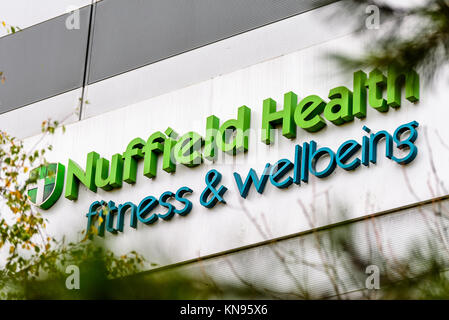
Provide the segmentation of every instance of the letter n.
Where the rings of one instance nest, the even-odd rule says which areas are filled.
[[[96,164],[99,158],[99,154],[95,152],[90,152],[87,156],[86,166],[86,170],[84,172],[81,168],[77,163],[70,159],[68,164],[66,185],[65,192],[65,197],[70,200],[75,200],[78,198],[79,184],[80,182],[93,192],[97,192],[97,188],[95,184],[95,174]]]

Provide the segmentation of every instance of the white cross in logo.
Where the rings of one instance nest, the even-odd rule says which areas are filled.
[[[45,178],[44,178],[37,180],[37,189],[36,202],[39,203],[43,202],[45,200],[44,198],[45,182]]]

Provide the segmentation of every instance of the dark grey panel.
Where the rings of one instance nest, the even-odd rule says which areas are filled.
[[[104,0],[97,3],[93,29],[92,52],[89,61],[88,83],[93,83],[155,62],[250,30],[336,1],[338,0],[126,0]],[[6,77],[6,82],[0,85],[0,114],[83,86],[86,67],[86,52],[88,40],[90,17],[92,6],[87,6],[80,9],[80,30],[70,30],[66,29],[66,20],[69,14],[63,15],[26,29],[18,33],[0,38],[0,70]]]
[[[169,57],[277,21],[336,1],[337,0],[125,0],[105,0],[97,3],[89,80],[89,84]]]
[[[5,83],[0,85],[0,114],[80,87],[83,83],[84,70],[89,21],[91,5],[80,9],[80,30],[67,30],[66,25],[66,20],[69,14],[60,16],[11,35],[0,38],[0,71],[4,72],[6,79]]]

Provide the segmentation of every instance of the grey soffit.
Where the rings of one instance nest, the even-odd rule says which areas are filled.
[[[105,0],[97,3],[89,79],[89,84],[126,72],[211,43],[281,20],[336,1],[334,0],[126,0]]]
[[[7,80],[0,86],[0,114],[75,89],[79,88],[83,85],[84,67],[86,56],[86,48],[91,7],[87,6],[80,9],[80,30],[67,30],[66,25],[66,20],[69,14],[63,15],[33,26],[17,33],[0,38],[0,68]]]
[[[88,85],[202,46],[329,4],[338,0],[125,0],[104,0],[96,3],[89,63]],[[6,82],[0,86],[0,114],[82,87],[84,83],[84,77],[90,17],[92,6],[80,8],[80,30],[68,30],[65,24],[69,14],[63,15],[26,29],[18,33],[0,38],[0,69],[6,77]]]

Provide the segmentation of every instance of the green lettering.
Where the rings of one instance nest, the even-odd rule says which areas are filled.
[[[97,188],[95,184],[95,174],[96,164],[99,158],[99,154],[95,152],[90,152],[87,156],[86,167],[86,171],[83,171],[81,167],[77,163],[70,159],[68,163],[67,176],[66,184],[65,197],[70,200],[75,200],[78,198],[79,184],[80,182],[93,192],[97,192]]]
[[[212,161],[216,159],[217,155],[216,150],[217,145],[216,144],[216,138],[219,128],[220,119],[217,117],[213,115],[207,118],[206,123],[206,134],[204,150],[204,157],[207,159]]]
[[[157,160],[159,154],[163,153],[164,149],[165,136],[162,132],[158,131],[150,136],[142,150],[145,155],[144,158],[144,166],[143,173],[146,177],[151,178],[156,177],[157,173]]]
[[[366,86],[367,76],[365,72],[360,70],[355,72],[353,78],[353,113],[356,118],[362,119],[366,117],[366,97],[367,99]]]
[[[282,110],[276,111],[276,101],[270,98],[264,100],[263,103],[262,126],[262,141],[266,144],[271,144],[273,140],[272,132],[273,128],[277,125],[282,124],[282,134],[287,138],[292,139],[296,137],[296,125],[294,119],[294,115],[295,109],[297,105],[297,96],[294,92],[289,92],[284,95],[284,109]]]
[[[388,112],[388,107],[387,102],[382,96],[382,91],[386,84],[386,78],[379,69],[375,69],[369,73],[369,78],[367,81],[367,85],[369,89],[369,102],[370,106],[377,110],[381,112]]]
[[[221,125],[217,133],[216,142],[217,146],[224,152],[230,153],[234,155],[240,152],[244,152],[248,150],[249,138],[249,134],[251,111],[247,106],[241,106],[238,110],[238,115],[237,119],[232,119],[227,121]],[[235,136],[232,140],[228,142],[234,132],[235,132]]]
[[[297,125],[302,128],[310,132],[315,132],[321,129],[326,126],[326,122],[320,115],[323,111],[326,105],[326,103],[318,96],[314,95],[310,95],[302,99],[295,111],[294,118]]]
[[[417,102],[419,99],[419,76],[416,71],[412,70],[402,70],[393,65],[388,68],[387,87],[387,104],[392,107],[396,108],[400,107],[401,103],[401,90],[404,83],[405,83],[405,98],[411,102]]]
[[[142,149],[145,145],[145,141],[140,138],[134,138],[128,145],[126,150],[123,155],[124,161],[123,180],[129,184],[133,184],[136,182],[137,168],[137,160],[143,158],[143,154]]]
[[[181,137],[174,147],[173,151],[175,158],[177,162],[189,167],[194,167],[202,163],[203,161],[201,152],[201,148],[203,144],[203,140],[202,136],[195,132],[188,132]]]
[[[114,188],[119,188],[122,186],[123,172],[123,159],[121,154],[114,154],[112,157],[111,171],[109,174],[109,161],[104,158],[98,158],[96,166],[95,183],[97,187],[101,188],[106,191],[112,190]]]
[[[352,93],[347,87],[341,86],[330,90],[329,95],[330,100],[327,104],[324,111],[324,117],[336,125],[340,125],[346,122],[352,121],[354,117],[352,111]]]

